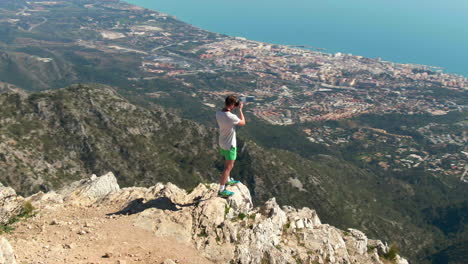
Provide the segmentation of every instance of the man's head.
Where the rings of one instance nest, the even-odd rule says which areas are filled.
[[[238,105],[238,101],[237,97],[233,95],[230,95],[226,97],[225,102],[225,107],[231,109],[236,108],[234,107]]]

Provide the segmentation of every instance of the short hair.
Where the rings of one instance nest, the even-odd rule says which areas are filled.
[[[226,97],[225,102],[225,106],[235,105],[238,100],[236,96],[232,95],[230,95]]]

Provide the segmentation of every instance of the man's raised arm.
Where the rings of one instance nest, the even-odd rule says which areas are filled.
[[[240,102],[238,107],[239,109],[239,115],[240,121],[237,125],[241,126],[245,126],[246,124],[245,118],[242,110],[243,108],[243,102]]]

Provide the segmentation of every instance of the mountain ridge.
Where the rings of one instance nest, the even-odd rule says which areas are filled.
[[[132,104],[106,85],[77,85],[68,88],[28,94],[6,93],[1,95],[0,135],[5,140],[0,145],[2,177],[1,181],[27,195],[40,190],[46,191],[55,190],[75,180],[85,177],[92,172],[103,173],[113,167],[122,186],[150,186],[158,182],[175,182],[184,188],[191,189],[201,182],[212,182],[218,180],[223,163],[217,152],[216,130],[181,118],[168,112],[157,106],[140,107]],[[380,194],[388,192],[389,185],[363,170],[329,155],[316,155],[313,161],[287,151],[264,148],[242,135],[239,139],[239,159],[232,175],[245,183],[251,191],[254,203],[263,203],[275,195],[279,204],[314,207],[326,221],[342,228],[360,228],[370,235],[394,242],[398,241],[403,252],[420,250],[436,240],[436,236],[428,231],[427,226],[420,226],[397,209],[395,202]]]
[[[120,188],[115,177],[111,172],[99,177],[93,175],[64,187],[54,192],[44,193],[40,192],[26,198],[18,198],[17,206],[21,206],[23,201],[28,201],[36,208],[32,217],[15,224],[18,231],[5,235],[11,242],[16,253],[18,262],[31,260],[47,262],[80,263],[84,260],[105,263],[125,262],[134,263],[162,263],[163,259],[168,253],[149,244],[143,239],[135,239],[126,232],[134,232],[143,236],[150,241],[156,238],[166,238],[166,242],[173,243],[177,241],[189,250],[198,250],[197,255],[187,256],[181,252],[172,254],[179,263],[273,263],[319,263],[408,264],[407,260],[399,256],[395,250],[380,241],[368,239],[365,234],[355,229],[344,231],[322,223],[314,210],[308,208],[296,209],[288,206],[280,207],[273,198],[259,207],[253,207],[249,191],[242,183],[229,188],[237,193],[228,199],[216,197],[217,184],[200,184],[189,193],[170,183],[164,184],[159,183],[147,188],[136,187]],[[122,225],[124,229],[117,228],[112,232],[113,240],[109,241],[107,229],[115,224]],[[15,258],[10,247],[0,247],[4,256]],[[123,240],[134,244],[126,243],[124,247],[115,245]],[[0,195],[10,188],[0,187]],[[29,236],[36,237],[32,241]],[[107,246],[102,246],[103,240]],[[44,247],[48,253],[43,253]],[[202,261],[201,256],[207,261]]]

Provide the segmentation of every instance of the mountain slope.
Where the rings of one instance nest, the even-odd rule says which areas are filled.
[[[203,179],[217,177],[217,171],[211,167],[211,156],[215,156],[213,133],[192,122],[183,120],[156,107],[151,111],[131,105],[110,89],[88,88],[78,86],[72,88],[23,96],[19,94],[4,94],[0,97],[2,126],[1,133],[4,139],[1,145],[3,180],[23,193],[30,193],[40,187],[47,189],[60,186],[65,182],[82,177],[92,171],[101,172],[114,167],[119,179],[124,185],[135,184],[139,185],[170,180],[181,183],[185,187],[193,186]]]
[[[123,186],[149,186],[158,182],[173,182],[189,190],[201,182],[217,182],[223,163],[217,152],[217,135],[215,130],[181,118],[156,106],[144,108],[131,104],[107,86],[85,86],[77,85],[69,88],[30,94],[7,93],[0,95],[0,135],[3,140],[0,144],[0,180],[23,194],[30,194],[39,190],[56,189],[74,180],[80,179],[92,173],[102,173],[112,169]],[[239,138],[239,158],[232,175],[245,183],[251,191],[255,203],[264,202],[275,195],[281,205],[306,206],[316,208],[325,221],[343,228],[353,227],[362,229],[372,236],[399,243],[406,254],[413,256],[433,243],[438,235],[437,230],[431,230],[403,214],[388,188],[388,184],[382,184],[378,177],[332,156],[319,155],[312,161],[287,151],[262,148],[250,140]]]

